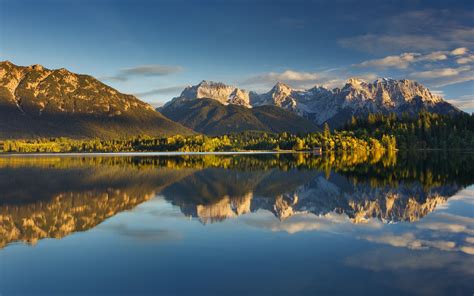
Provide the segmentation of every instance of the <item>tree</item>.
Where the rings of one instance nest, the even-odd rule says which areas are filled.
[[[305,144],[303,140],[298,138],[296,141],[295,145],[293,146],[293,150],[299,151],[304,150],[304,144]]]
[[[355,116],[352,115],[351,118],[351,126],[355,126],[357,123],[357,118],[356,120]]]
[[[330,138],[331,135],[330,130],[329,124],[326,121],[324,124],[324,129],[323,134],[326,139]]]

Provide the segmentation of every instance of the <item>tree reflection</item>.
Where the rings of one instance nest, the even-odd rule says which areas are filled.
[[[474,180],[472,154],[450,154],[426,153],[417,155],[384,154],[380,156],[367,154],[362,155],[326,154],[321,157],[309,154],[225,155],[141,157],[6,157],[0,158],[0,247],[15,241],[33,243],[43,238],[61,238],[71,233],[90,229],[120,212],[129,210],[159,194],[172,204],[179,207],[184,215],[198,218],[204,223],[220,221],[262,209],[270,211],[279,219],[285,219],[297,213],[311,213],[321,216],[333,212],[345,214],[354,223],[362,223],[374,218],[387,222],[407,221],[412,222],[421,219],[465,186],[472,184]]]

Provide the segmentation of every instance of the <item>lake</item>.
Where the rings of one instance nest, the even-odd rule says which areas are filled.
[[[368,159],[347,155],[276,154],[210,155],[142,155],[0,156],[0,295],[103,295],[107,294],[160,295],[472,295],[474,289],[474,155],[450,152],[389,155]]]

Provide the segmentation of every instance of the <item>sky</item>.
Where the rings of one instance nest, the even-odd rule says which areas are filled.
[[[474,113],[474,1],[400,0],[396,1],[328,0],[314,1],[244,0],[165,0],[94,0],[0,0],[0,60],[8,60],[18,65],[40,64],[48,68],[66,68],[72,72],[90,74],[122,92],[134,94],[153,105],[159,105],[178,95],[185,86],[194,85],[203,80],[219,81],[257,92],[266,92],[279,80],[295,88],[309,88],[319,84],[328,87],[342,87],[348,78],[356,77],[369,81],[382,77],[417,80],[465,111]]]

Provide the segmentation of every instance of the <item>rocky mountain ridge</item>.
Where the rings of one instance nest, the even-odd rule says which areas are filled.
[[[8,61],[2,61],[0,67],[0,138],[19,138],[60,136],[83,137],[112,137],[141,134],[158,135],[164,135],[177,133],[188,134],[193,133],[179,124],[175,123],[156,112],[152,106],[131,95],[123,94],[99,81],[91,76],[73,73],[63,68],[54,70],[48,69],[40,65],[18,66]]]
[[[251,94],[245,90],[241,89],[218,82],[209,81],[203,80],[198,84],[194,86],[189,86],[184,89],[179,97],[183,100],[191,100],[197,98],[199,99],[204,98],[211,98],[218,101],[224,105],[231,104],[240,105],[248,107],[251,107],[250,98]]]
[[[2,98],[8,102],[16,105],[23,114],[40,115],[44,113],[63,112],[81,114],[105,114],[110,117],[118,116],[124,113],[143,109],[152,111],[153,107],[133,96],[122,94],[88,75],[75,74],[63,68],[54,70],[47,69],[40,65],[22,66],[17,66],[8,61],[0,63],[0,87],[2,91]],[[106,95],[101,97],[101,92]]]
[[[350,78],[342,88],[329,89],[322,86],[316,86],[307,90],[294,89],[282,82],[278,82],[269,92],[261,94],[216,82],[203,81],[195,86],[187,87],[180,96],[173,99],[164,106],[177,105],[185,101],[204,98],[214,99],[224,104],[235,104],[250,108],[265,105],[274,105],[293,112],[314,122],[321,126],[325,121],[337,127],[345,123],[352,115],[361,116],[371,113],[395,113],[399,115],[403,113],[415,114],[423,110],[444,114],[460,112],[460,110],[450,104],[418,82],[406,79],[398,80],[383,78],[370,83],[356,78]]]

